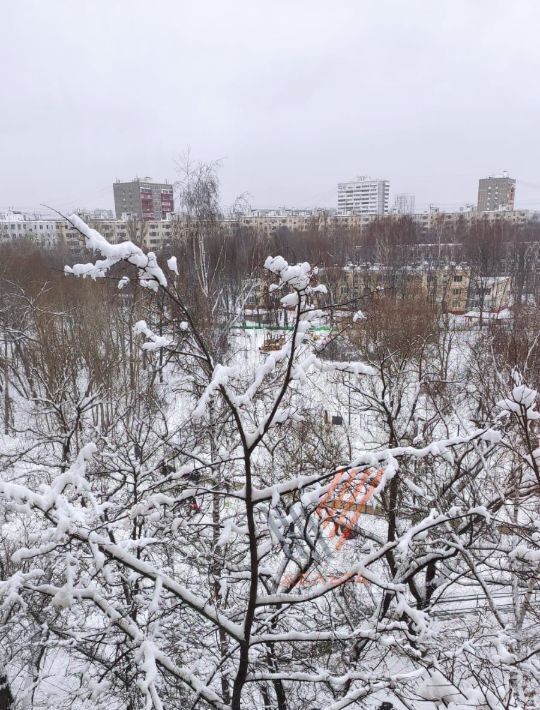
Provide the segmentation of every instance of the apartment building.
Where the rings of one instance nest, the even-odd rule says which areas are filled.
[[[390,182],[384,179],[375,179],[364,176],[360,176],[355,179],[347,182],[338,183],[338,196],[337,215],[369,214],[384,215],[388,213]]]
[[[442,212],[437,210],[433,210],[429,212],[418,213],[411,216],[422,232],[442,233],[446,229],[452,229],[457,230],[460,224],[468,224],[479,220],[490,224],[499,223],[505,223],[515,225],[524,225],[531,222],[538,222],[540,218],[540,213],[535,211],[527,210],[491,211],[479,212],[475,210],[467,210],[456,212]]]
[[[507,276],[484,276],[480,277],[469,267],[465,265],[452,265],[428,271],[423,274],[424,287],[434,302],[442,306],[444,311],[461,314],[470,311],[481,310],[495,313],[511,305],[511,278]]]
[[[284,208],[280,209],[254,209],[240,216],[235,220],[224,220],[225,224],[228,221],[235,222],[238,226],[247,227],[263,233],[270,234],[282,229],[286,229],[292,231],[305,231],[319,227],[322,221],[328,218],[328,211],[324,210],[291,209]]]
[[[449,311],[455,313],[463,313],[467,308],[469,296],[470,276],[470,270],[468,267],[455,265],[427,270],[422,273],[422,288],[426,291],[433,303],[441,305],[444,311]]]
[[[224,223],[243,227],[247,227],[264,234],[269,235],[281,229],[286,229],[292,231],[305,231],[321,229],[330,229],[338,227],[352,229],[361,229],[376,220],[380,216],[376,214],[354,214],[338,215],[335,210],[322,209],[304,210],[283,209],[279,210],[260,210],[253,210],[232,220],[224,220]]]
[[[359,264],[342,268],[334,267],[321,269],[320,274],[329,292],[336,301],[346,301],[375,293],[380,289],[389,288],[406,289],[424,293],[431,302],[441,307],[444,312],[460,314],[481,309],[486,312],[497,312],[508,307],[511,303],[511,278],[507,276],[493,276],[478,278],[468,265],[462,264],[452,264],[430,268],[425,265],[414,267],[409,266],[399,270],[387,269],[382,264]]]
[[[156,183],[151,178],[147,177],[143,179],[136,178],[128,182],[116,181],[113,186],[116,219],[121,219],[125,217],[130,217],[148,221],[165,219],[174,212],[174,205],[173,186],[168,183]]]
[[[38,214],[27,214],[16,211],[12,211],[4,213],[0,213],[0,242],[9,242],[23,239],[27,239],[37,245],[47,248],[53,247],[57,241],[57,230],[58,220],[45,218]]]
[[[499,176],[492,176],[485,178],[479,180],[478,197],[478,212],[487,212],[505,210],[510,211],[514,209],[515,191],[516,180],[511,178],[505,173]]]
[[[477,212],[476,210],[447,213],[433,210],[428,212],[409,215],[424,236],[419,244],[408,246],[408,259],[415,261],[421,260],[453,261],[456,249],[452,233],[458,233],[461,225],[466,226],[473,221],[481,220],[490,223],[506,223],[518,226],[540,221],[540,213],[527,210]],[[259,209],[221,219],[218,223],[220,229],[231,232],[239,228],[248,228],[260,234],[270,236],[280,230],[298,231],[302,232],[324,230],[339,234],[339,230],[354,230],[359,234],[371,224],[383,216],[378,214],[337,214],[335,210]],[[94,218],[91,212],[81,212],[81,217],[114,244],[127,239],[149,249],[158,250],[179,239],[185,239],[188,235],[206,230],[203,223],[186,220],[180,215],[169,215],[168,219],[147,220],[139,218],[110,219]],[[27,214],[12,211],[0,215],[0,242],[28,239],[46,248],[63,245],[78,253],[85,244],[81,235],[63,220],[50,218],[37,214]],[[402,219],[404,215],[394,213],[384,216],[388,219]],[[208,226],[215,229],[216,222]],[[98,215],[106,214],[99,210]]]
[[[340,214],[334,210],[295,210],[289,209],[269,210],[253,210],[236,218],[222,220],[221,225],[248,227],[261,233],[269,235],[281,229],[293,231],[306,231],[315,229],[332,228],[352,229],[360,231],[382,217],[390,219],[400,219],[409,215],[423,233],[442,233],[446,230],[457,230],[459,226],[477,220],[482,220],[491,224],[501,222],[517,225],[523,225],[532,221],[538,221],[540,214],[529,210],[500,211],[479,213],[474,208],[455,212],[443,212],[436,209],[421,213],[407,214],[395,211],[383,215],[376,213]]]
[[[394,201],[393,212],[400,215],[413,215],[415,211],[415,196],[411,194],[401,193],[395,195]]]
[[[511,303],[511,280],[509,276],[480,276],[471,275],[467,306],[469,310],[476,311],[497,312],[508,307]]]

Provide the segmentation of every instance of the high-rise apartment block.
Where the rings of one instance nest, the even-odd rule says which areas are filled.
[[[389,192],[389,181],[382,179],[374,179],[364,176],[360,176],[353,180],[346,182],[338,183],[338,215],[378,214],[383,215],[388,212]]]
[[[415,196],[411,194],[400,193],[395,195],[394,202],[394,207],[393,209],[394,213],[404,215],[410,215],[414,214],[415,208]]]
[[[143,179],[136,178],[130,182],[122,182],[118,181],[113,184],[114,197],[116,217],[119,219],[124,215],[138,218],[146,221],[164,219],[174,210],[173,186],[168,183],[156,183],[147,177]]]
[[[482,212],[506,210],[514,210],[515,188],[516,179],[510,178],[505,172],[503,175],[484,178],[479,180],[478,198],[478,211]]]

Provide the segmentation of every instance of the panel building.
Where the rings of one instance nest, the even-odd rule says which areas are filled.
[[[395,195],[394,202],[394,207],[393,209],[394,213],[401,215],[413,215],[415,211],[415,196],[411,194],[401,193]]]
[[[173,186],[168,183],[154,183],[151,178],[141,179],[137,178],[129,182],[116,181],[113,186],[116,217],[120,219],[124,215],[137,218],[146,221],[164,219],[174,211]]]
[[[6,213],[0,213],[0,242],[15,241],[23,239],[29,240],[35,244],[47,248],[51,248],[56,245],[58,236],[57,231],[58,220],[45,217],[38,214],[29,214],[18,211],[11,211]]]
[[[478,211],[482,212],[506,210],[514,210],[515,188],[516,179],[510,178],[505,172],[503,175],[484,178],[479,180],[478,199]]]
[[[347,182],[338,183],[338,215],[376,214],[381,215],[388,213],[389,195],[389,181],[382,179],[374,179],[364,176],[360,176],[355,179]]]

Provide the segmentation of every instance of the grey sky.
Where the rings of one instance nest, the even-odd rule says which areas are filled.
[[[449,209],[476,200],[477,178],[505,170],[518,179],[517,206],[540,208],[540,90],[540,2],[536,0],[190,0],[0,0],[2,35],[0,50],[2,109],[0,113],[0,207],[33,208],[43,202],[65,209],[73,207],[112,207],[112,183],[115,178],[130,179],[135,175],[174,180],[176,158],[190,145],[193,157],[201,160],[224,159],[221,173],[224,203],[247,190],[253,206],[290,206],[335,205],[337,181],[361,174],[388,177],[392,192],[414,192],[419,209],[434,201]]]

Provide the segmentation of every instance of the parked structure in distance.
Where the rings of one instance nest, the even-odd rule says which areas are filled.
[[[355,179],[347,182],[338,183],[338,215],[376,214],[381,215],[388,213],[390,184],[388,180],[382,179],[375,179],[364,176],[360,176]]]
[[[167,182],[163,183],[153,182],[151,178],[147,177],[143,179],[136,178],[129,182],[116,181],[113,186],[116,217],[120,220],[123,216],[132,217],[144,220],[154,220],[165,219],[170,213],[174,212],[174,205],[173,186]]]
[[[510,211],[514,210],[515,190],[515,179],[509,177],[506,172],[501,175],[479,179],[478,200],[478,211],[482,212],[503,210]]]

